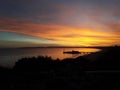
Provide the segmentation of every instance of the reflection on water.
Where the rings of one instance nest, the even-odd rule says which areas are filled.
[[[69,58],[73,58],[84,55],[85,54],[63,54],[63,51],[71,51],[73,50],[83,52],[95,52],[99,51],[99,49],[91,48],[30,48],[28,49],[4,49],[0,50],[0,65],[3,66],[11,67],[15,65],[13,64],[19,59],[23,57],[27,57],[38,56],[42,55],[43,56],[50,56],[54,59],[60,58],[59,59]]]

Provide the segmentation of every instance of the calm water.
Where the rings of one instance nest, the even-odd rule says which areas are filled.
[[[60,58],[59,59],[69,58],[73,58],[84,55],[85,54],[78,54],[74,55],[68,54],[63,54],[63,51],[70,51],[75,50],[83,52],[95,52],[99,51],[99,49],[91,48],[32,48],[28,49],[4,49],[0,50],[0,66],[11,67],[13,67],[16,61],[20,59],[21,58],[25,57],[40,56],[40,55],[45,56],[50,56],[54,59]]]

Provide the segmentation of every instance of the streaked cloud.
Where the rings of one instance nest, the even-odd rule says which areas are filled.
[[[21,34],[16,36],[17,37],[19,36],[19,40],[13,41],[16,42],[21,42],[22,39],[20,37],[25,36],[27,42],[28,40],[31,45],[33,45],[33,43],[39,45],[46,45],[44,46],[50,45],[81,46],[90,46],[95,45],[93,46],[108,45],[113,45],[117,44],[120,45],[119,40],[120,42],[120,14],[119,10],[120,6],[120,0],[17,0],[13,1],[7,0],[2,0],[0,3],[0,31],[9,32],[16,34]],[[27,44],[22,45],[26,47]],[[12,37],[11,40],[13,39]]]
[[[0,30],[2,31],[18,33],[26,35],[33,37],[40,38],[46,40],[51,40],[51,41],[47,43],[49,44],[50,42],[54,42],[54,44],[65,45],[74,46],[78,46],[80,45],[85,46],[89,46],[93,44],[94,46],[96,42],[96,44],[97,46],[97,43],[101,43],[102,46],[103,44],[104,46],[104,42],[108,44],[105,44],[106,45],[108,45],[112,43],[110,42],[114,42],[118,40],[119,39],[117,35],[117,34],[111,32],[103,31],[97,29],[89,28],[85,28],[81,27],[77,28],[69,26],[59,25],[48,24],[46,25],[47,24],[42,24],[26,22],[14,20],[8,19],[1,19],[0,22]],[[41,42],[38,40],[36,40],[36,42]],[[111,29],[113,29],[112,27]]]

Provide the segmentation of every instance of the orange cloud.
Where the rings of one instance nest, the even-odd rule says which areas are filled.
[[[98,29],[86,28],[78,28],[67,26],[62,25],[46,24],[33,23],[20,21],[12,19],[1,19],[0,17],[0,30],[2,31],[13,32],[27,35],[36,37],[41,38],[52,40],[57,44],[68,46],[93,46],[91,45],[97,46],[98,44],[98,46],[102,45],[106,46],[104,45],[109,45],[118,44],[118,40],[120,40],[120,38],[117,34],[109,32],[102,31]],[[111,27],[113,27],[112,25]]]

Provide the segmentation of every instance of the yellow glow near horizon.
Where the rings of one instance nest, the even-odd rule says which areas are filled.
[[[45,42],[46,46],[48,43],[48,45],[52,44],[53,45],[76,46],[107,46],[111,45],[120,44],[120,35],[119,37],[120,33],[119,32],[115,33],[117,32],[114,33],[103,30],[90,28],[84,28],[80,27],[78,28],[69,26],[59,25],[49,24],[51,25],[47,24],[49,25],[44,24],[28,23],[19,23],[21,24],[16,23],[18,21],[10,21],[8,22],[15,23],[15,24],[16,27],[14,28],[13,28],[14,26],[4,27],[0,27],[0,29],[7,32],[11,32],[18,33],[31,36],[33,37],[42,38],[46,40],[50,40],[49,42]],[[41,41],[37,40],[34,41],[38,44],[38,47],[40,43],[41,45]],[[32,42],[33,44],[35,43],[33,42]],[[0,22],[2,22],[1,20]],[[5,24],[4,26],[6,26]]]
[[[58,30],[54,31],[54,29],[48,32],[38,33],[38,30],[36,34],[36,32],[28,32],[30,33],[22,32],[28,35],[34,36],[36,37],[40,37],[48,39],[53,40],[54,44],[57,44],[67,46],[108,46],[113,44],[110,44],[114,42],[114,38],[116,38],[116,35],[112,33],[104,32],[99,30],[87,29],[82,29],[66,28],[67,27],[60,29],[58,27]],[[39,41],[38,42],[39,44]]]

